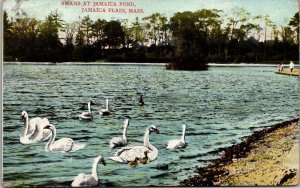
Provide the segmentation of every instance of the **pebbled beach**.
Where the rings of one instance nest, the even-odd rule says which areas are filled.
[[[181,186],[278,186],[295,185],[299,184],[299,118],[295,119],[271,126],[262,130],[254,132],[251,136],[244,138],[241,143],[221,150],[219,159],[212,161],[212,164],[206,167],[198,169],[199,175],[189,178],[181,182]]]

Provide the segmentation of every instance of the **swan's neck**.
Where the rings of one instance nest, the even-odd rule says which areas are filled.
[[[51,125],[50,131],[51,129],[52,134],[50,139],[48,143],[46,144],[45,149],[46,151],[50,151],[51,150],[50,147],[54,142],[56,135],[56,128],[52,126]]]
[[[144,140],[144,146],[151,150],[147,156],[150,160],[154,160],[157,156],[158,155],[158,151],[156,147],[154,147],[151,143],[150,145],[149,139],[149,135],[150,133],[148,129],[145,133]]]
[[[101,157],[97,157],[97,159],[96,157],[93,163],[92,170],[92,175],[98,182],[98,177],[97,172],[98,174],[97,169],[98,165],[100,158]]]
[[[183,127],[183,132],[182,133],[181,140],[184,144],[185,143],[185,139],[186,127]]]
[[[91,113],[90,101],[88,104],[88,112]]]
[[[26,117],[24,131],[24,135],[22,136],[27,136],[28,131],[29,127],[29,120],[27,115]]]
[[[144,146],[147,147],[150,145],[149,139],[149,135],[150,133],[148,129],[147,129],[144,136]]]
[[[128,120],[125,120],[123,132],[123,139],[126,140],[127,140],[127,132],[128,124]]]
[[[147,129],[145,133],[144,140],[144,146],[149,148],[149,149],[153,151],[153,150],[157,150],[156,149],[149,141],[149,137],[150,133],[148,129]]]
[[[106,99],[106,108],[108,111],[108,99]]]

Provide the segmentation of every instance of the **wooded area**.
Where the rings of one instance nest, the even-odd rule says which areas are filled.
[[[278,26],[266,15],[253,16],[243,8],[234,8],[231,15],[225,15],[222,10],[210,9],[203,9],[193,12],[188,11],[175,13],[170,19],[159,13],[155,13],[143,18],[138,18],[130,24],[128,20],[107,20],[101,19],[93,20],[87,15],[80,20],[72,23],[68,23],[61,19],[61,15],[56,12],[52,12],[42,21],[27,17],[15,19],[8,18],[8,14],[4,10],[4,61],[56,62],[68,62],[81,61],[85,62],[96,61],[123,62],[171,62],[167,68],[176,69],[207,69],[207,62],[216,62],[220,63],[233,62],[237,63],[297,60],[299,55],[298,49],[299,39],[299,12],[294,15],[285,26]]]

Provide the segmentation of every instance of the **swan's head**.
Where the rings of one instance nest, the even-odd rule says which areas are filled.
[[[91,100],[92,101],[87,102],[91,105],[95,105],[96,103],[95,102]]]
[[[21,114],[21,118],[24,123],[25,121],[28,116],[27,112],[25,111],[24,110]]]
[[[43,129],[48,129],[53,130],[54,126],[51,124],[47,125],[45,125]]]
[[[131,117],[129,116],[125,116],[126,120],[125,118],[123,126],[122,128],[128,127],[129,125],[129,119],[131,119]]]
[[[182,127],[184,129],[186,129],[186,124],[183,124]]]
[[[103,156],[101,154],[97,157],[98,161],[99,162],[100,162],[105,166],[106,166],[106,162]]]
[[[155,125],[151,125],[148,129],[149,130],[149,134],[152,134],[150,133],[154,132],[158,134],[159,134],[159,129],[157,129]]]

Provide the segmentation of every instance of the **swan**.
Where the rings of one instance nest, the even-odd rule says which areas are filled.
[[[127,144],[127,137],[126,137],[128,125],[129,125],[129,119],[125,119],[123,127],[124,128],[123,131],[123,136],[121,137],[113,137],[110,141],[110,147],[113,148],[122,146],[126,146]]]
[[[92,120],[93,118],[93,116],[91,112],[91,101],[89,101],[88,104],[88,112],[81,112],[83,113],[79,115],[79,119],[84,120]]]
[[[143,95],[141,95],[139,101],[139,105],[142,106],[145,104],[143,100]]]
[[[29,119],[28,115],[26,111],[24,111],[21,113],[21,117],[24,123],[24,128],[22,133],[20,136],[20,142],[23,144],[30,144],[35,143],[49,139],[51,135],[51,131],[49,130],[43,130],[43,127],[48,124],[49,124],[49,122],[47,118],[44,118],[36,117],[29,120]]]
[[[46,152],[74,152],[85,147],[85,144],[75,144],[75,142],[70,138],[62,138],[56,141],[55,142],[56,134],[56,129],[54,125],[50,124],[44,127],[44,129],[50,129],[52,133],[52,135],[48,143],[46,144],[45,149]]]
[[[82,173],[78,174],[74,179],[74,180],[71,185],[73,187],[88,187],[97,186],[98,184],[98,175],[97,171],[98,163],[101,162],[105,167],[106,163],[103,156],[100,154],[99,156],[95,158],[93,163],[92,170],[92,174],[88,174]]]
[[[175,140],[170,140],[167,145],[167,149],[175,149],[184,148],[186,144],[185,141],[186,126],[184,123],[182,126],[183,131],[182,129],[182,134],[181,139]]]
[[[108,107],[108,99],[106,99],[106,108],[105,109],[101,109],[99,113],[101,114],[99,115],[103,115],[103,116],[111,114],[110,113],[110,111]]]
[[[139,159],[144,157],[144,152],[147,151],[148,151],[148,155],[149,161],[152,161],[156,159],[158,155],[158,149],[151,144],[150,145],[149,139],[149,135],[153,132],[158,133],[159,135],[159,131],[156,127],[156,126],[153,125],[146,129],[144,137],[144,142],[143,146],[136,146],[124,147],[118,150],[115,154],[115,156],[109,157],[113,160],[117,162],[123,163],[127,163],[135,160],[137,156]]]

